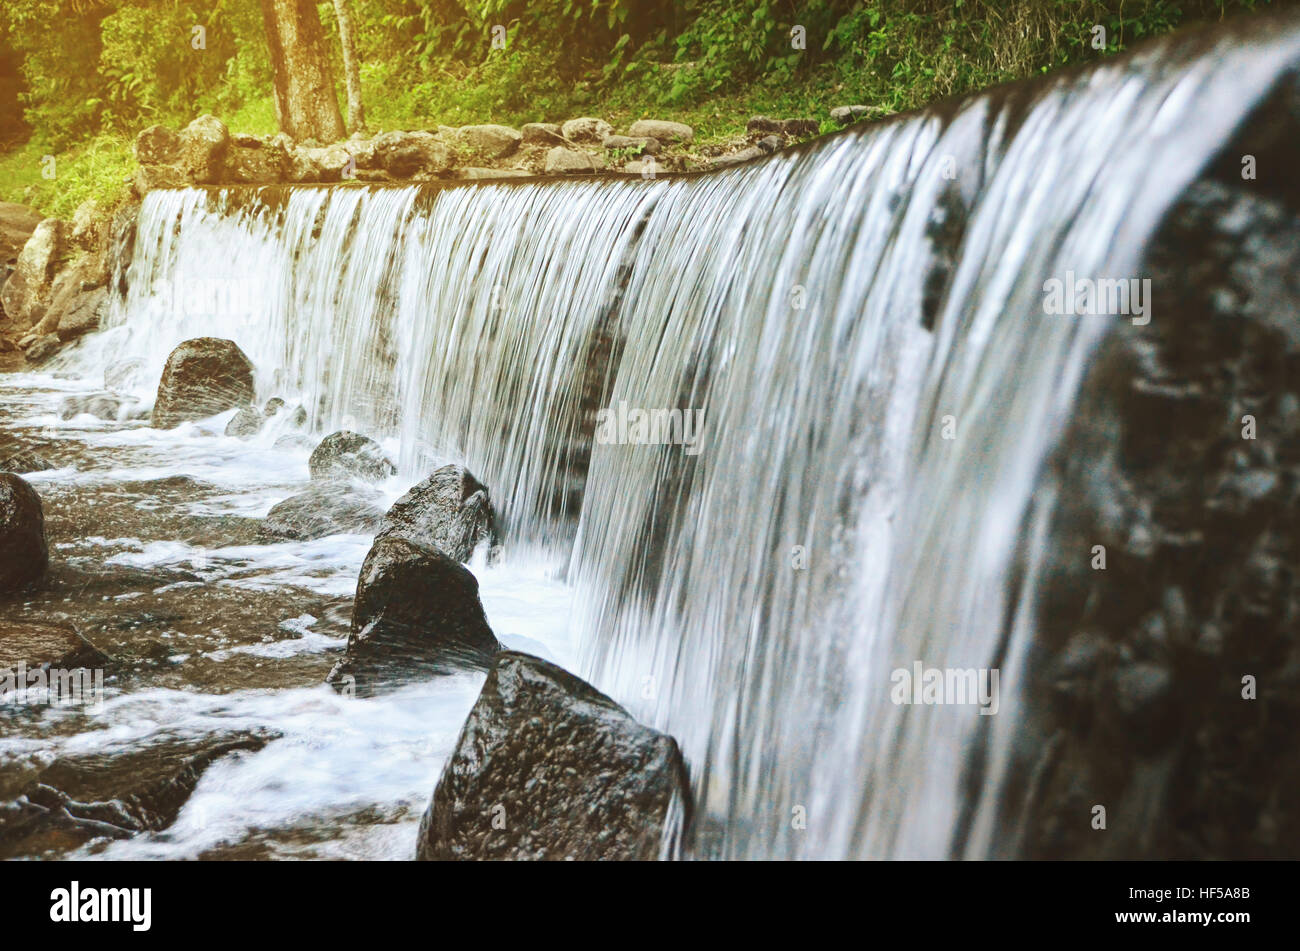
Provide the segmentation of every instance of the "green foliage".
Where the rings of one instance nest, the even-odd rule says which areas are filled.
[[[1215,19],[1268,6],[1268,0],[352,0],[362,63],[362,85],[371,129],[417,128],[485,122],[559,121],[580,114],[599,114],[617,123],[657,113],[693,124],[700,145],[735,136],[754,112],[825,119],[830,106],[858,102],[893,111],[915,108],[940,98],[1112,54],[1192,20]],[[31,188],[44,209],[76,207],[71,194],[117,191],[130,167],[129,136],[152,121],[180,127],[203,112],[217,113],[235,131],[263,133],[276,130],[271,73],[257,0],[5,0],[0,33],[0,96],[20,96],[35,155],[58,154],[61,172],[57,186],[33,177],[28,148],[0,159],[0,197],[13,199]],[[317,3],[335,58],[335,78],[342,83],[333,5]],[[1093,26],[1106,27],[1106,50],[1091,48]],[[192,48],[195,25],[206,27],[206,50]],[[24,127],[10,119],[0,135],[21,135]],[[791,32],[802,28],[803,49]],[[505,48],[493,42],[504,28]]]
[[[0,190],[0,200],[17,201],[32,205],[48,215],[68,218],[82,202],[93,197],[103,209],[111,209],[126,197],[129,179],[135,167],[130,139],[116,134],[100,134],[77,147],[56,155],[55,178],[47,179],[42,176],[43,161],[47,151],[35,142],[0,156],[0,181],[5,187]]]

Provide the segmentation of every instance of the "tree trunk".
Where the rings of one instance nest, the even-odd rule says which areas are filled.
[[[346,83],[348,110],[347,119],[348,131],[353,133],[365,130],[365,120],[359,72],[360,63],[356,50],[355,33],[350,0],[334,0],[334,6],[341,44]]]
[[[296,141],[313,139],[322,144],[343,139],[345,132],[335,93],[328,55],[316,6],[312,0],[260,0],[274,75],[276,113],[280,129]]]

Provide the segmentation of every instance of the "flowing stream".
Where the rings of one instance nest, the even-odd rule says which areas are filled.
[[[490,623],[506,644],[556,659],[683,744],[696,796],[698,857],[982,857],[1006,851],[995,810],[1005,784],[1025,782],[1007,768],[1023,709],[1017,697],[1051,497],[1040,476],[1095,348],[1115,320],[1046,316],[1043,283],[1052,277],[1137,278],[1144,247],[1166,210],[1300,53],[1300,30],[1197,35],[1148,46],[1136,56],[861,128],[736,169],[698,176],[418,188],[364,187],[154,191],[146,199],[107,327],[41,373],[4,378],[7,428],[60,440],[67,464],[29,478],[54,510],[51,557],[137,572],[139,593],[92,609],[78,600],[28,605],[78,619],[134,617],[132,600],[183,601],[182,621],[144,624],[171,652],[157,668],[114,683],[101,713],[47,711],[0,739],[0,763],[139,746],[162,732],[265,728],[277,734],[264,749],[217,761],[170,830],[88,850],[109,857],[232,855],[410,857],[420,814],[482,678],[448,677],[372,700],[344,700],[317,683],[346,635],[348,599],[370,540],[357,536],[265,544],[240,528],[304,485],[312,440],[343,427],[378,437],[398,464],[390,499],[446,460],[464,463],[489,487],[506,529],[500,562],[474,561]],[[272,427],[248,443],[220,434],[229,415],[159,433],[143,419],[171,348],[197,335],[234,339],[257,366],[259,393],[305,407],[313,439]],[[998,710],[893,703],[891,673],[919,661],[928,667],[1000,670]],[[593,439],[596,409],[621,406],[702,420],[694,446]],[[118,421],[58,417],[62,397],[104,389],[133,399]],[[214,537],[172,524],[181,515],[225,527]],[[248,641],[256,624],[282,632]]]

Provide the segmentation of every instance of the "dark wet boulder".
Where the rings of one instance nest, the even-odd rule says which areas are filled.
[[[307,540],[343,533],[369,534],[375,532],[383,520],[382,493],[350,482],[319,482],[304,491],[274,505],[263,522],[262,533],[271,537]]]
[[[1057,500],[1039,548],[1046,555],[1035,573],[1034,645],[1022,674],[1027,727],[1043,741],[1028,745],[1007,769],[1036,778],[1002,809],[1008,857],[1038,860],[1226,861],[1293,859],[1300,839],[1300,634],[1300,491],[1300,282],[1300,184],[1287,172],[1300,156],[1300,84],[1293,74],[1270,95],[1196,182],[1167,210],[1135,273],[1151,281],[1146,320],[1122,319],[1090,357],[1069,425],[1049,462],[1047,492]],[[1107,806],[1108,827],[1100,833],[1086,820],[1095,803]],[[1259,180],[1242,179],[1241,156],[1259,158]]]
[[[608,697],[561,668],[525,653],[501,652],[463,728],[454,753],[447,762],[422,821],[417,841],[418,860],[651,860],[675,855],[690,813],[689,782],[676,740],[641,724]]]
[[[313,439],[305,434],[295,432],[282,434],[276,438],[272,447],[277,450],[299,450],[312,449],[314,445]]]
[[[230,419],[223,434],[244,439],[257,435],[260,431],[266,419],[265,415],[252,407],[243,407]]]
[[[234,407],[250,405],[255,399],[254,370],[251,361],[233,341],[219,338],[203,337],[185,341],[172,351],[164,368],[158,389],[152,420],[153,428],[170,429],[185,421],[207,418]]]
[[[329,674],[329,682],[339,687],[355,687],[357,694],[370,695],[379,683],[398,684],[424,675],[466,669],[486,669],[500,647],[488,624],[479,599],[477,581],[467,569],[441,552],[406,538],[392,536],[376,539],[364,562],[359,576],[346,655]]]
[[[384,517],[379,534],[407,537],[440,550],[457,561],[467,561],[480,541],[490,538],[493,530],[493,513],[487,489],[466,469],[457,465],[446,465],[438,469],[395,502]]]
[[[223,757],[261,750],[276,734],[257,731],[232,731],[196,737],[166,737],[140,748],[102,752],[62,758],[26,777],[15,798],[0,805],[0,858],[55,856],[94,840],[129,838],[140,833],[161,831],[174,824],[207,769]]]
[[[0,592],[16,591],[37,582],[44,576],[48,566],[48,549],[45,535],[43,511],[40,497],[26,481],[11,472],[0,472]]]
[[[333,433],[325,437],[311,454],[308,462],[312,480],[345,479],[353,478],[371,482],[377,482],[395,474],[396,469],[377,442],[361,434],[345,430]]]

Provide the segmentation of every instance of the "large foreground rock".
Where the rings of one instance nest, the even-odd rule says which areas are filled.
[[[38,494],[25,480],[11,472],[0,472],[0,592],[12,592],[26,587],[40,580],[48,569],[48,551],[45,534],[42,504]]]
[[[1045,494],[1058,500],[1043,541],[1044,564],[1035,571],[1035,637],[1022,678],[1027,701],[1024,736],[1041,736],[1009,768],[1035,779],[1005,801],[995,835],[1008,857],[1038,860],[1292,861],[1300,850],[1300,497],[1300,197],[1300,83],[1292,73],[1167,213],[1134,273],[1150,279],[1148,325],[1122,319],[1090,359],[1069,427],[1051,461]],[[1242,180],[1241,157],[1258,158],[1259,179]],[[1107,808],[1105,832],[1088,822],[1096,804]]]
[[[398,535],[376,539],[360,571],[346,655],[329,674],[329,682],[341,687],[353,686],[359,695],[371,695],[380,684],[394,685],[427,675],[465,669],[486,669],[500,647],[488,624],[479,599],[477,581],[466,568],[439,551]]]
[[[273,506],[263,522],[262,533],[273,537],[307,540],[343,533],[369,534],[377,531],[384,517],[381,493],[352,483],[333,481],[316,483],[303,492],[282,501]]]
[[[329,434],[319,443],[309,458],[309,468],[312,480],[357,479],[369,482],[378,482],[395,474],[396,469],[377,442],[361,434],[345,430]]]
[[[395,502],[383,518],[380,534],[404,536],[438,549],[453,559],[463,562],[468,560],[479,542],[492,536],[493,514],[487,489],[467,470],[455,464],[441,467]]]
[[[186,341],[173,350],[165,366],[159,386],[152,421],[153,427],[163,429],[173,428],[184,421],[206,418],[231,408],[246,406],[254,401],[253,364],[233,341],[218,338],[204,337]]]
[[[446,765],[421,824],[417,845],[417,859],[650,860],[673,855],[690,813],[687,771],[675,740],[637,722],[612,700],[559,667],[525,654],[504,651],[499,656],[461,733],[456,749]]]

